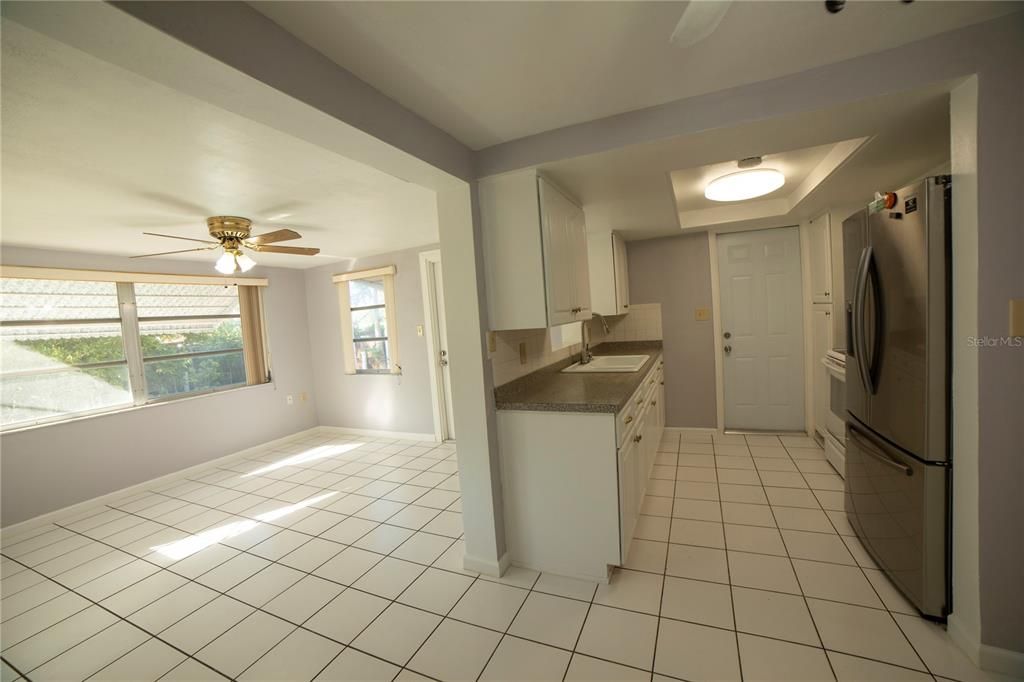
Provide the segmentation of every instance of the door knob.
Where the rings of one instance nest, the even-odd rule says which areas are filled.
[[[447,351],[442,349],[439,354],[440,356],[440,366],[448,366]]]
[[[727,345],[725,346],[724,347],[724,352],[726,353],[730,353],[732,349],[731,345]]]
[[[731,332],[726,331],[723,335],[724,338],[727,339],[731,338]]]

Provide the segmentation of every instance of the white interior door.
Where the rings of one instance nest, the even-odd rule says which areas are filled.
[[[800,247],[798,227],[720,234],[717,242],[720,291],[720,309],[723,361],[723,396],[725,428],[732,430],[800,431],[805,430],[803,340]]]
[[[438,356],[440,389],[443,394],[444,418],[446,429],[445,438],[450,439],[455,439],[454,415],[451,388],[450,365],[448,361],[448,348],[444,299],[442,265],[438,260],[433,266],[435,305],[437,325],[436,323],[439,350]]]
[[[443,273],[439,250],[420,253],[421,281],[427,337],[427,349],[429,360],[429,370],[433,394],[434,424],[436,436],[442,440],[455,439],[454,414],[451,388],[450,359],[448,349],[443,280]]]

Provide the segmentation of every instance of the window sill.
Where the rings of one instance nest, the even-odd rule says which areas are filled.
[[[110,409],[75,415],[50,421],[40,422],[19,426],[15,425],[11,427],[0,430],[0,436],[3,436],[88,420],[104,418],[136,411],[161,407],[169,405],[242,391],[272,387],[276,390],[276,384],[272,381],[259,384],[235,386],[226,388],[188,394],[177,397],[165,397],[154,399],[142,405],[119,406]]]

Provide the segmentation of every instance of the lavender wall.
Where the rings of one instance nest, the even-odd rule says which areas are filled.
[[[666,424],[670,427],[716,427],[716,397],[713,325],[711,321],[695,321],[695,308],[712,308],[709,244],[707,232],[627,243],[631,303],[661,303],[666,396]]]
[[[259,267],[251,275],[270,279],[264,298],[273,383],[265,384],[6,433],[0,439],[2,478],[2,524],[6,526],[189,467],[317,425],[313,399],[302,402],[297,397],[303,392],[312,397],[313,377],[305,310],[305,289],[302,271]],[[161,260],[132,260],[122,257],[9,247],[2,250],[2,264],[128,271],[174,272],[184,274],[215,274],[208,263]],[[285,403],[288,393],[296,397],[292,405]]]

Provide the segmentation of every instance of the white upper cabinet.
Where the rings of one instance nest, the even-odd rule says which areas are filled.
[[[587,240],[589,259],[591,300],[593,312],[602,315],[621,315],[629,312],[629,296],[628,273],[625,242],[617,233],[612,232],[588,233]]]
[[[494,330],[545,328],[591,318],[591,299],[586,230],[583,210],[563,192],[534,171],[530,170],[480,180],[479,191],[490,328]]]
[[[810,268],[810,287],[811,299],[813,303],[829,303],[833,302],[832,278],[830,215],[826,213],[809,222],[807,231],[808,243],[808,252]]]

